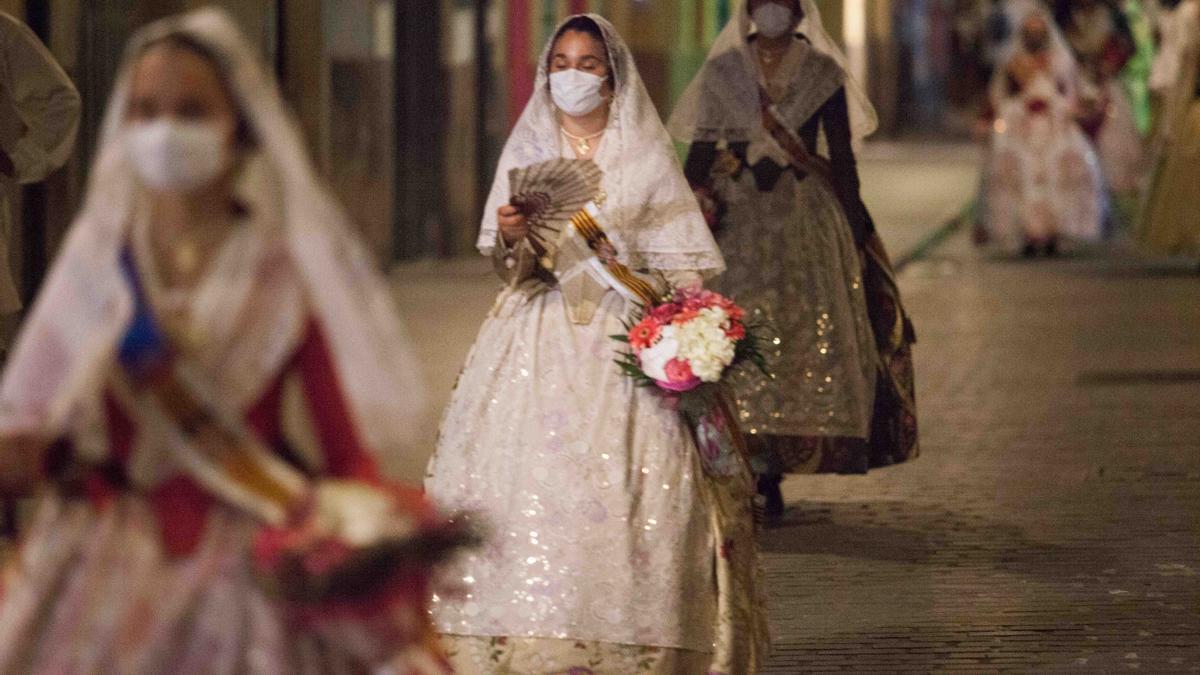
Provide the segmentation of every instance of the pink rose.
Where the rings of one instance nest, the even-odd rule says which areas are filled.
[[[674,358],[667,362],[664,369],[667,377],[667,382],[655,381],[659,386],[670,391],[682,392],[691,390],[700,384],[700,379],[694,375],[689,363],[678,358]]]
[[[710,290],[701,288],[680,289],[685,308],[702,309],[717,305],[718,300],[723,297]]]
[[[669,360],[665,367],[665,371],[670,382],[682,382],[692,379],[694,375],[688,362],[677,358]]]

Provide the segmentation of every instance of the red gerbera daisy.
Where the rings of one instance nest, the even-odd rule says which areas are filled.
[[[635,351],[640,351],[653,345],[660,337],[662,326],[652,317],[647,317],[630,329],[628,336],[630,344]]]

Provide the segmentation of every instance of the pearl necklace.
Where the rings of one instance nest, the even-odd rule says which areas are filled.
[[[572,142],[577,153],[582,156],[586,156],[592,149],[591,142],[605,133],[604,129],[591,135],[583,136],[578,136],[569,132],[564,128],[560,126],[560,131],[568,140]]]

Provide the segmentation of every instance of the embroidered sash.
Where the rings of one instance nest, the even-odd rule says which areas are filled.
[[[813,174],[820,178],[828,188],[836,193],[831,167],[826,160],[809,152],[799,134],[787,124],[765,88],[759,84],[758,91],[763,125],[771,136],[790,157],[795,167],[807,174]]]
[[[122,252],[121,264],[134,296],[135,316],[119,348],[118,359],[124,369],[140,414],[168,431],[167,448],[178,465],[213,495],[272,524],[283,523],[289,508],[306,494],[307,481],[301,473],[273,454],[236,415],[221,404],[218,398],[205,388],[203,380],[173,348],[165,332],[155,319],[130,250]]]
[[[572,217],[570,223],[575,230],[587,243],[596,256],[593,260],[593,266],[612,287],[627,298],[648,307],[658,303],[661,296],[650,283],[640,277],[617,259],[617,250],[611,242],[599,222],[599,210],[593,203],[589,203],[586,207]]]

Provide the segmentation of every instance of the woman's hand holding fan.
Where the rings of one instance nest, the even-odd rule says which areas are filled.
[[[507,204],[499,207],[497,214],[498,227],[506,245],[511,246],[526,238],[529,233],[529,226],[527,218],[518,207],[511,204]]]
[[[509,174],[511,196],[509,206],[500,208],[498,223],[506,242],[510,242],[508,231],[527,240],[545,268],[550,268],[558,236],[573,216],[581,210],[600,193],[602,173],[593,161],[559,158],[511,170]]]

